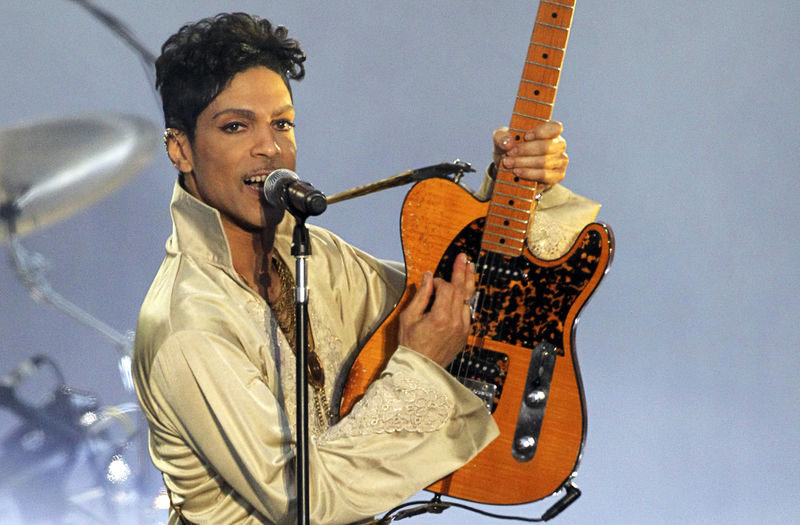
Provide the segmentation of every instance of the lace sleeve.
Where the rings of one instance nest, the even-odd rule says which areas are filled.
[[[448,396],[431,386],[404,374],[397,374],[380,379],[373,384],[349,414],[320,437],[320,441],[331,441],[343,437],[354,437],[385,433],[404,432],[428,433],[438,430],[446,423],[453,413],[454,403]]]
[[[535,217],[530,227],[528,238],[528,243],[530,251],[536,256],[541,259],[548,260],[556,259],[566,253],[575,241],[580,230],[573,231],[547,215],[543,213],[538,213]]]

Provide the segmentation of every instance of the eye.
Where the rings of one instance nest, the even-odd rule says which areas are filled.
[[[221,130],[227,133],[236,133],[241,131],[245,126],[243,123],[236,121],[227,123],[220,127]]]
[[[277,130],[282,131],[288,131],[292,130],[295,126],[294,122],[288,119],[279,119],[275,121],[274,120],[273,125]]]

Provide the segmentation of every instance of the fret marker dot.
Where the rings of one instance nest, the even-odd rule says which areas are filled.
[[[558,17],[558,14],[555,12],[554,11],[551,15],[551,17],[555,19],[556,18]]]
[[[504,220],[504,226],[509,226],[510,222],[508,220]]]
[[[534,91],[534,94],[538,96],[540,93],[540,89],[539,91],[538,89]]]
[[[542,56],[543,59],[547,59],[549,57],[548,53],[543,53]]]
[[[501,238],[499,242],[501,243],[499,244],[505,244],[505,239]]]
[[[514,201],[513,200],[509,200],[508,203],[508,204],[513,206],[514,205]]]

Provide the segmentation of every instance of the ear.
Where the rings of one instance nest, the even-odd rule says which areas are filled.
[[[164,134],[165,147],[168,155],[174,166],[182,173],[191,173],[193,170],[193,165],[192,152],[188,138],[184,132],[173,128],[167,128]]]

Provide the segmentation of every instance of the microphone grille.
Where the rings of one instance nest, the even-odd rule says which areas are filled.
[[[281,206],[281,188],[285,185],[295,180],[299,180],[298,174],[288,169],[282,168],[273,171],[268,175],[264,183],[263,191],[266,201],[273,206]]]

